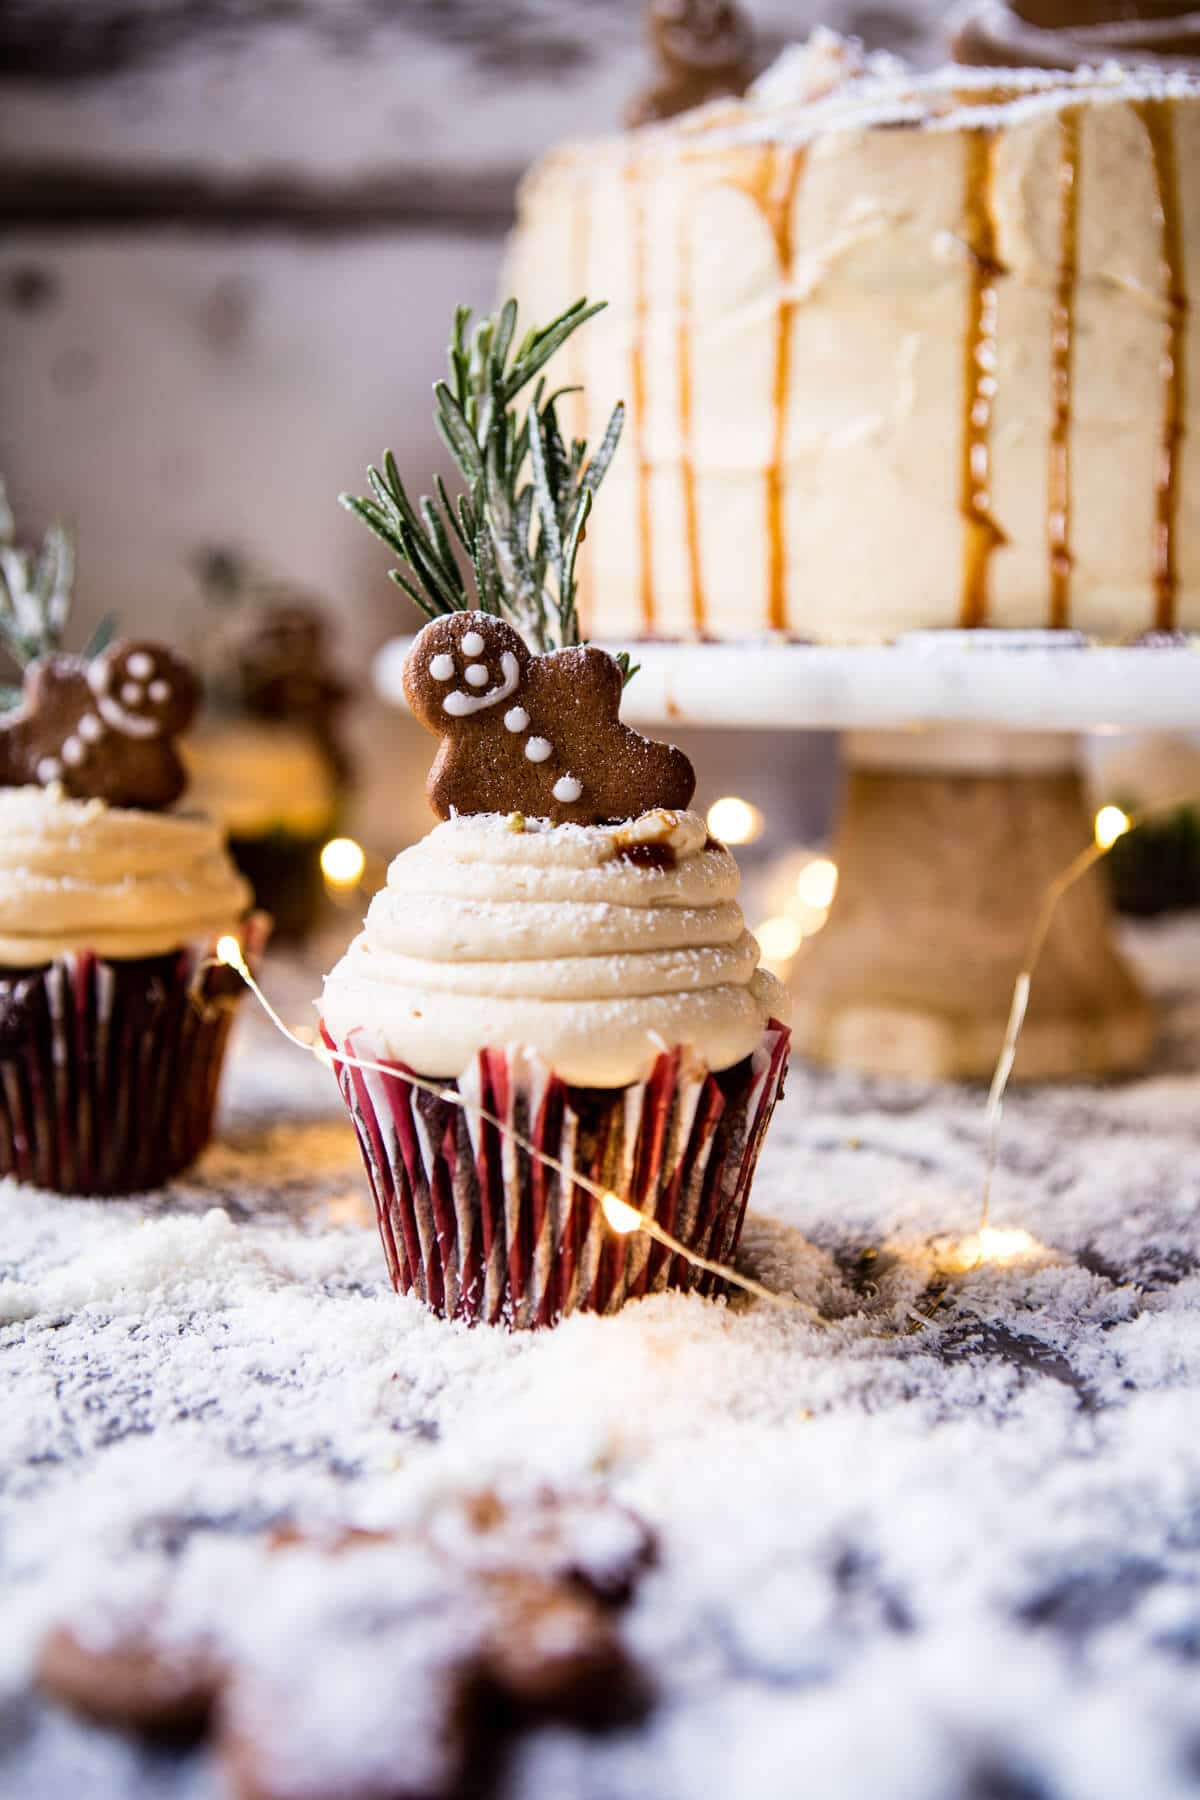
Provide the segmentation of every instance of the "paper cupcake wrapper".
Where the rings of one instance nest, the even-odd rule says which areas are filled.
[[[340,1045],[324,1032],[327,1047],[361,1059],[386,1062],[387,1073],[339,1063],[337,1077],[360,1141],[390,1276],[396,1291],[414,1293],[441,1316],[528,1328],[548,1325],[574,1311],[614,1312],[627,1300],[671,1287],[712,1293],[720,1281],[642,1232],[614,1234],[596,1197],[578,1183],[581,1175],[649,1215],[696,1254],[728,1264],[736,1250],[760,1145],[783,1084],[789,1032],[773,1019],[757,1052],[730,1070],[715,1074],[695,1065],[679,1049],[661,1056],[647,1080],[615,1091],[569,1087],[528,1051],[483,1050],[452,1087],[463,1097],[464,1106],[424,1093],[405,1080],[406,1066],[377,1056],[367,1033],[353,1033]],[[516,1146],[513,1130],[562,1166],[562,1174]],[[482,1117],[480,1109],[505,1122],[504,1132]]]
[[[192,1163],[210,1139],[224,1050],[242,981],[222,966],[197,971],[212,947],[207,941],[163,956],[123,960],[105,960],[88,951],[70,952],[35,970],[0,969],[0,1174],[64,1194],[99,1195],[127,1194],[158,1187]],[[238,932],[246,957],[252,961],[265,945],[270,922],[256,914]]]

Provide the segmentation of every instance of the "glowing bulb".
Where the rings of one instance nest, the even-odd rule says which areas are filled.
[[[350,838],[336,838],[326,843],[320,852],[320,866],[325,879],[336,887],[353,887],[361,880],[366,864],[366,856],[361,846]]]
[[[765,919],[756,929],[754,934],[759,944],[763,961],[770,966],[788,962],[798,952],[804,936],[803,928],[797,920],[782,916]]]
[[[1130,821],[1126,813],[1115,805],[1107,804],[1100,808],[1095,818],[1094,829],[1096,844],[1102,849],[1107,850],[1123,835],[1130,829]]]
[[[246,975],[248,971],[241,945],[238,939],[231,935],[223,935],[218,939],[215,949],[216,957],[221,964],[230,968],[239,974]]]
[[[760,809],[740,797],[726,796],[715,801],[708,810],[706,817],[707,828],[711,834],[725,844],[745,844],[757,839],[763,830],[763,819]]]
[[[1007,1262],[1036,1251],[1039,1247],[1032,1235],[1021,1228],[1003,1228],[984,1226],[978,1234],[976,1240],[980,1261]]]
[[[817,910],[825,910],[831,905],[837,889],[838,873],[836,865],[829,858],[817,857],[806,864],[797,877],[795,886],[798,899],[805,905]]]
[[[643,1222],[639,1211],[611,1191],[607,1191],[602,1197],[601,1203],[607,1223],[616,1234],[624,1235],[637,1231]]]

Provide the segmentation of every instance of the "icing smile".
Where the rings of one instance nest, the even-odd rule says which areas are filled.
[[[516,692],[521,677],[516,657],[512,652],[505,651],[500,658],[501,683],[485,693],[472,695],[458,688],[448,694],[443,701],[443,711],[454,717],[463,717],[489,708],[509,698]],[[467,679],[471,680],[474,668],[466,670]]]

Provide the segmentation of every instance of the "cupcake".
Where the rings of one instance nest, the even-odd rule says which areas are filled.
[[[181,746],[195,800],[224,826],[234,862],[250,882],[258,904],[271,914],[275,938],[299,938],[310,932],[318,920],[325,896],[319,858],[323,847],[340,830],[352,773],[342,734],[342,716],[350,694],[334,667],[328,628],[318,603],[303,591],[277,584],[250,583],[227,556],[205,571],[206,592],[221,609],[218,625],[207,633],[201,656],[208,705],[203,723]]]
[[[325,756],[307,733],[289,725],[245,719],[206,722],[182,747],[193,801],[224,828],[232,858],[251,886],[257,903],[271,914],[277,938],[300,938],[313,929],[325,896],[319,857],[325,842],[337,835],[341,811],[340,796]]]
[[[22,566],[11,553],[0,612],[8,646],[26,665],[17,704],[0,714],[0,1173],[63,1193],[118,1194],[156,1187],[191,1163],[209,1139],[224,1048],[239,982],[230,971],[205,964],[216,935],[237,932],[249,957],[262,947],[264,921],[244,919],[251,895],[224,852],[218,828],[204,818],[169,811],[185,784],[174,740],[191,719],[197,688],[188,667],[154,643],[117,643],[96,656],[23,655],[54,641],[34,612],[12,605]],[[20,617],[28,627],[15,645],[12,622]]]
[[[446,1316],[533,1328],[578,1310],[606,1311],[665,1286],[711,1290],[715,1278],[649,1234],[619,1235],[608,1225],[603,1199],[612,1194],[707,1261],[727,1262],[735,1253],[759,1148],[782,1083],[788,1040],[786,994],[763,969],[736,902],[737,864],[689,808],[695,778],[683,753],[630,731],[617,717],[627,664],[577,640],[571,560],[564,551],[530,645],[503,613],[530,623],[500,577],[490,587],[478,541],[467,547],[490,610],[444,605],[416,638],[405,668],[405,690],[415,715],[441,739],[426,792],[442,823],[394,861],[357,939],[325,982],[321,1023],[362,1148],[392,1282]],[[527,422],[490,417],[457,395],[458,416],[480,418],[477,456],[496,456],[492,433],[533,436],[544,520],[584,518],[604,465],[544,453],[558,439],[552,401],[540,409],[540,386]],[[506,314],[485,324],[475,377],[487,391],[517,393],[539,368],[534,333],[508,369]],[[384,494],[404,523],[416,516],[390,461],[371,475],[379,504],[355,503],[373,527],[389,524]],[[429,552],[410,530],[404,556],[419,575]],[[465,518],[487,532],[488,505]],[[438,594],[460,596],[439,567]],[[556,621],[566,642],[544,647]]]

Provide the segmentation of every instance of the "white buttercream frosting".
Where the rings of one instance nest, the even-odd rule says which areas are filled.
[[[0,965],[31,968],[72,950],[87,949],[109,958],[157,955],[231,928],[248,908],[252,895],[226,854],[219,828],[205,817],[108,807],[104,802],[70,800],[58,789],[22,787],[0,790]]]
[[[380,1054],[403,1061],[421,1074],[457,1077],[480,1049],[522,1046],[537,1052],[561,1078],[575,1085],[616,1087],[645,1078],[662,1050],[685,1045],[712,1070],[727,1068],[755,1050],[769,1017],[788,1018],[787,993],[758,964],[758,950],[736,902],[739,875],[731,853],[708,838],[704,821],[693,813],[657,813],[620,826],[552,825],[488,815],[452,818],[395,859],[357,938],[325,983],[323,1018],[335,1040],[361,1030]]]

